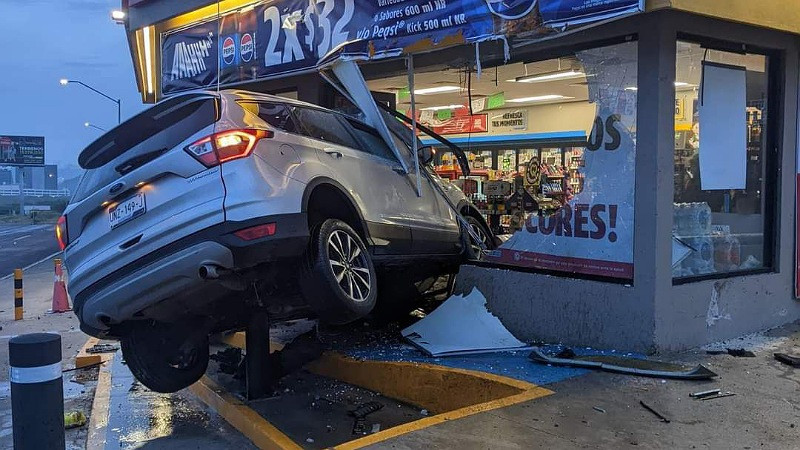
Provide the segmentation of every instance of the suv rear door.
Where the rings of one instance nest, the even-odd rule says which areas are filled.
[[[79,162],[86,171],[65,214],[70,243],[65,251],[65,261],[70,265],[71,283],[80,283],[74,290],[79,291],[105,276],[188,235],[223,221],[224,188],[221,180],[219,167],[208,169],[183,150],[186,146],[203,137],[212,134],[219,114],[219,99],[209,94],[192,94],[166,100],[123,123],[94,142],[81,153]]]

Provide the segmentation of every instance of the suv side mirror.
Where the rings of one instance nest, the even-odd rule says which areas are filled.
[[[432,146],[424,146],[419,148],[418,147],[418,152],[420,163],[424,166],[428,165],[433,159],[435,152]]]

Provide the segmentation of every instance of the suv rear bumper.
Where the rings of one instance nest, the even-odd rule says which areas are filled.
[[[240,270],[287,258],[301,257],[307,247],[309,238],[306,213],[262,217],[241,222],[224,222],[183,238],[115,271],[79,292],[70,292],[83,331],[94,336],[102,335],[113,325],[132,319],[137,313],[171,297],[187,295],[201,290],[204,303],[214,299],[207,296],[212,293],[226,292],[218,280],[205,280],[200,277],[199,270],[202,265],[212,265],[235,270]],[[255,225],[276,223],[275,233],[271,236],[249,241],[241,239],[232,233]]]

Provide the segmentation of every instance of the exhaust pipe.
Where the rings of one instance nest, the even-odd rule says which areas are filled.
[[[215,280],[228,275],[233,274],[231,270],[221,267],[213,265],[205,264],[207,265],[201,265],[199,269],[199,275],[202,279],[207,280]]]

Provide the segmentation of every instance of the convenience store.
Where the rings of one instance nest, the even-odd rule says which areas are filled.
[[[489,300],[490,307],[519,338],[646,351],[680,349],[800,320],[800,306],[795,299],[798,63],[799,7],[775,0],[760,2],[733,0],[720,7],[717,1],[656,0],[645,2],[642,11],[612,11],[562,31],[557,20],[545,21],[548,1],[541,0],[536,7],[503,24],[503,39],[471,40],[475,29],[434,42],[401,41],[398,53],[368,51],[359,65],[375,98],[407,113],[410,95],[405,55],[413,53],[418,121],[462,147],[470,155],[475,203],[485,202],[484,212],[498,216],[493,225],[511,238],[481,262],[463,267],[458,286],[478,286]],[[268,50],[283,52],[281,46],[265,48],[262,34],[245,38],[248,23],[266,23],[271,2],[255,4],[256,15],[250,2],[196,0],[179,5],[157,0],[127,1],[127,25],[137,79],[146,102],[196,87],[234,86],[285,95],[336,109],[345,107],[340,95],[319,77],[315,67],[302,67],[261,76]],[[176,56],[183,42],[223,30],[231,30],[231,39]],[[460,177],[447,149],[439,148],[436,171],[446,178]],[[197,70],[205,52],[219,62],[218,70]],[[275,9],[274,16],[293,26],[293,11]],[[533,200],[534,208],[507,199],[516,194]],[[235,12],[247,17],[229,25]],[[484,185],[498,190],[489,199]],[[173,61],[183,61],[177,73]]]

